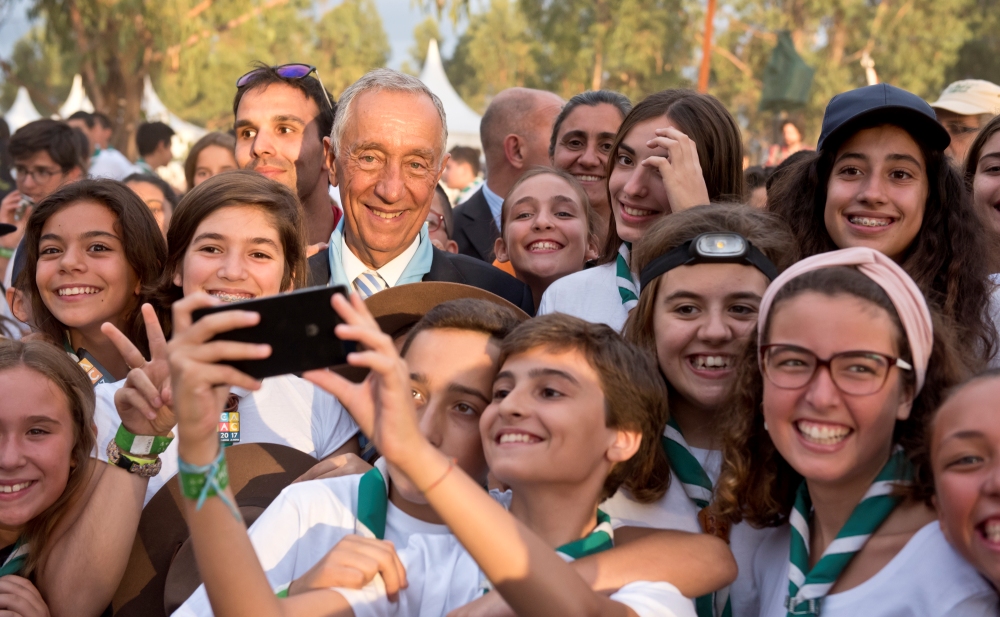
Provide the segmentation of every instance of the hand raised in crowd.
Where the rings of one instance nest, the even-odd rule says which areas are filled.
[[[230,388],[234,386],[256,391],[260,388],[260,382],[230,366],[219,363],[224,361],[262,359],[271,355],[270,345],[210,340],[217,334],[235,329],[253,326],[259,322],[260,314],[250,311],[234,310],[211,314],[193,323],[192,312],[197,309],[221,305],[221,301],[199,291],[175,302],[172,308],[174,329],[173,335],[167,346],[167,356],[170,369],[174,412],[178,420],[179,453],[182,459],[194,465],[209,464],[218,454],[218,415],[224,407]]]
[[[146,360],[136,346],[123,333],[110,323],[102,323],[101,330],[113,343],[130,368],[123,387],[115,393],[115,404],[124,427],[136,435],[166,435],[176,425],[176,418],[171,407],[170,367],[167,358],[167,343],[161,326],[152,305],[146,303],[141,308],[150,348],[150,360]]]
[[[0,576],[0,615],[15,617],[49,617],[50,611],[33,583],[27,579],[16,575]]]
[[[668,156],[650,156],[641,162],[644,167],[658,169],[668,198],[671,212],[679,212],[696,206],[709,204],[710,200],[695,142],[678,129],[671,127],[655,130],[656,137],[647,142],[647,146],[664,148],[668,152]]]
[[[17,230],[0,237],[0,247],[11,249],[15,248],[18,244],[23,236],[27,221],[33,207],[29,205],[23,212],[19,212],[23,196],[19,191],[15,190],[7,194],[0,202],[0,223],[5,223],[16,226]]]
[[[348,535],[341,540],[319,561],[302,576],[291,583],[288,590],[290,596],[313,590],[327,589],[337,587],[360,589],[373,580],[375,576],[381,574],[389,600],[396,601],[399,591],[407,587],[406,573],[392,542],[352,535]]]
[[[405,457],[409,448],[424,441],[418,426],[410,385],[409,372],[405,363],[398,353],[390,336],[384,334],[358,294],[353,294],[349,300],[337,293],[331,298],[333,307],[345,322],[336,327],[335,333],[340,339],[355,341],[366,350],[348,354],[348,364],[369,368],[371,372],[361,384],[355,384],[335,373],[323,369],[305,372],[303,377],[334,395],[352,415],[359,427],[389,462]]]
[[[310,480],[342,477],[342,476],[363,474],[372,469],[371,465],[355,454],[347,453],[322,460],[292,482],[293,484]]]

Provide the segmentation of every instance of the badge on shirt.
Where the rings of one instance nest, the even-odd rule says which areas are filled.
[[[238,443],[240,440],[240,413],[236,411],[229,412],[224,410],[220,415],[220,419],[218,429],[220,441],[224,447]]]

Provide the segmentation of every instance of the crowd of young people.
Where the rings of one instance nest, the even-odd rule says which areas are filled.
[[[415,78],[381,68],[364,76],[335,103],[308,65],[258,66],[237,81],[234,136],[212,133],[193,147],[185,167],[189,190],[180,198],[154,174],[90,180],[76,134],[56,121],[40,121],[10,139],[20,196],[0,204],[0,250],[9,274],[0,340],[0,613],[22,616],[123,614],[230,615],[618,615],[679,617],[997,615],[1000,608],[1000,429],[992,403],[1000,393],[997,284],[1000,271],[1000,115],[984,123],[956,161],[950,130],[933,107],[911,93],[884,84],[847,91],[828,102],[816,151],[804,149],[801,129],[789,122],[789,157],[769,177],[761,200],[744,183],[742,134],[734,117],[712,96],[675,88],[632,102],[616,92],[586,92],[568,100],[520,87],[495,98],[482,125],[487,178],[454,207],[439,183],[448,166],[446,119],[440,101]],[[256,380],[233,365],[270,356],[270,346],[217,339],[224,332],[256,325],[261,316],[238,306],[196,319],[197,310],[286,293],[313,285],[343,285],[328,309],[341,318],[336,337],[358,344],[344,366]],[[164,564],[148,556],[164,518],[184,514],[183,533]],[[310,460],[304,472],[267,491],[262,489],[282,450]]]

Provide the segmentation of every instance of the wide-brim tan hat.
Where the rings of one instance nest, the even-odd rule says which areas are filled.
[[[487,301],[511,310],[523,320],[528,320],[530,316],[514,304],[497,295],[473,286],[448,282],[418,282],[389,288],[374,294],[365,300],[365,304],[376,320],[384,333],[389,334],[394,340],[404,337],[415,324],[433,308],[445,302],[461,299],[475,299]],[[361,382],[368,373],[367,369],[345,365],[333,367],[335,372],[355,382]]]
[[[177,609],[201,584],[188,529],[183,516],[184,499],[176,477],[170,479],[153,497],[143,510],[125,574],[113,598],[112,606],[115,617],[165,617]],[[314,457],[288,446],[262,443],[245,443],[226,448],[226,458],[232,493],[248,528],[278,495],[281,491],[318,462]]]

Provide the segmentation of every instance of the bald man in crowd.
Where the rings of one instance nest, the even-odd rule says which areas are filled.
[[[548,146],[554,121],[564,103],[563,99],[550,92],[525,88],[511,88],[501,92],[492,100],[481,121],[480,132],[486,163],[486,183],[454,212],[453,238],[458,245],[460,253],[492,263],[494,259],[494,243],[499,234],[502,202],[510,189],[525,172],[535,166],[550,164]]]

